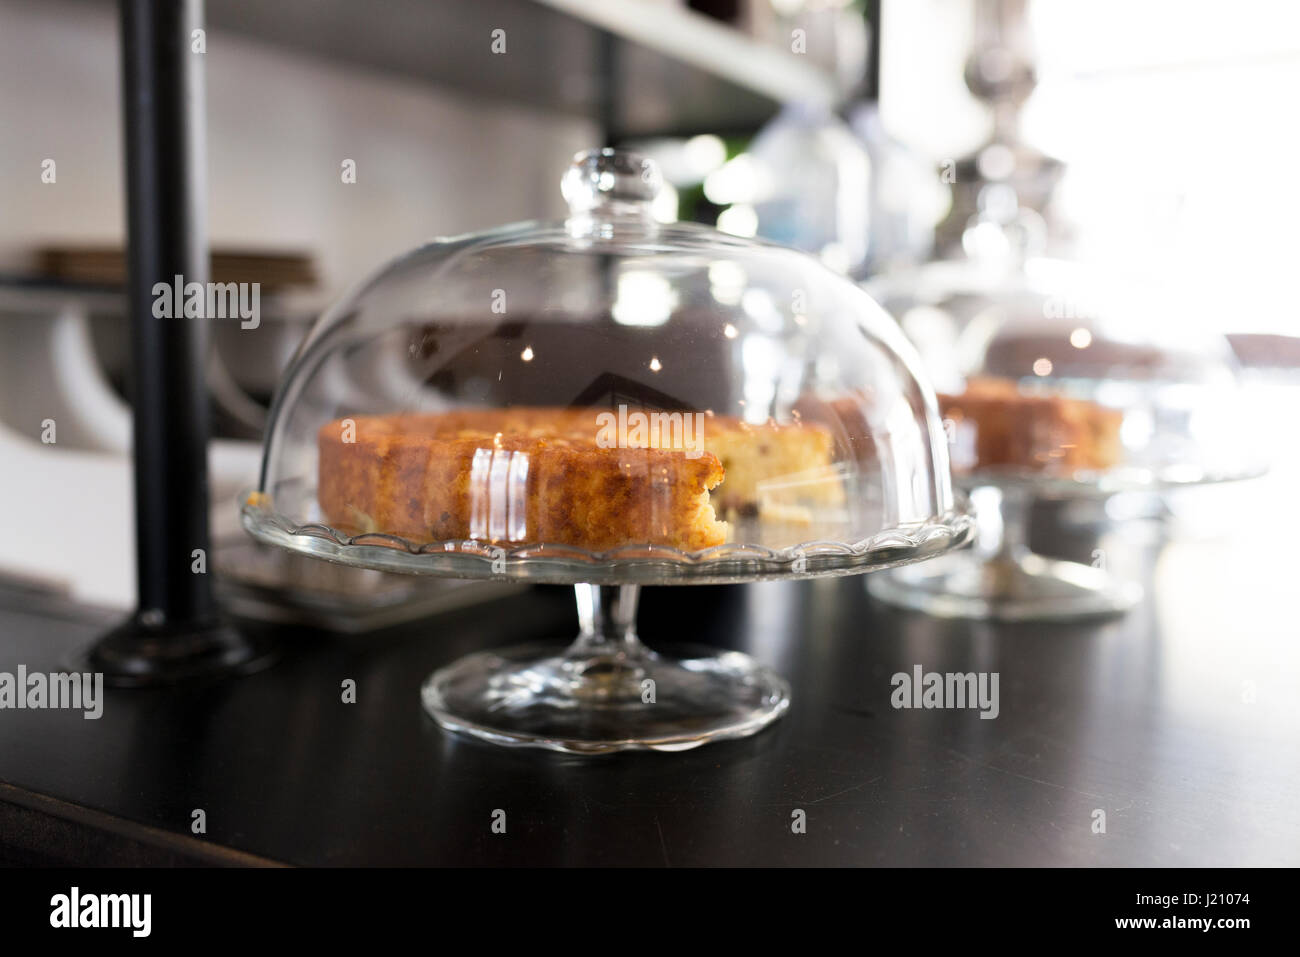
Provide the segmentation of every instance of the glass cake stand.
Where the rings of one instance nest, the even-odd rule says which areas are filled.
[[[958,485],[967,491],[977,517],[973,548],[940,558],[919,568],[898,568],[873,577],[868,586],[871,595],[888,603],[939,617],[1015,621],[1075,619],[1123,614],[1143,599],[1142,584],[1120,577],[1106,561],[1104,549],[1096,549],[1092,565],[1044,556],[1033,551],[1028,542],[1030,508],[1035,500],[1100,500],[1121,492],[1142,491],[1155,493],[1197,485],[1249,479],[1264,473],[1264,468],[1256,464],[1233,471],[1213,471],[1192,467],[1157,469],[1124,468],[1067,477],[1048,477],[989,469],[957,479]]]
[[[759,730],[787,710],[790,690],[782,679],[744,654],[696,648],[670,658],[643,647],[634,630],[638,586],[792,579],[854,574],[933,558],[968,541],[974,523],[956,501],[938,400],[921,371],[920,358],[890,317],[863,290],[806,254],[663,216],[658,169],[633,153],[598,149],[577,155],[560,180],[570,214],[562,222],[530,222],[430,242],[382,266],[318,320],[290,364],[271,409],[259,485],[242,500],[242,523],[255,538],[324,560],[402,573],[575,585],[581,631],[567,650],[548,646],[482,651],[446,666],[424,682],[423,706],[445,728],[496,743],[586,753],[631,749],[678,750]]]
[[[1193,290],[1155,287],[1081,264],[1043,257],[1016,240],[1014,198],[1007,209],[973,217],[964,237],[966,258],[935,263],[868,283],[866,289],[894,315],[916,345],[944,408],[957,411],[948,421],[955,482],[969,493],[979,515],[975,547],[922,568],[892,571],[869,581],[870,593],[887,602],[938,616],[1011,620],[1062,619],[1123,613],[1141,600],[1142,586],[1121,577],[1099,548],[1091,565],[1048,558],[1028,548],[1028,515],[1034,500],[1102,500],[1124,491],[1158,495],[1176,488],[1248,478],[1263,473],[1250,409],[1241,390],[1233,352]]]
[[[728,544],[695,554],[644,546],[601,554],[567,546],[539,544],[507,549],[469,540],[420,544],[378,533],[350,536],[322,524],[297,525],[273,511],[256,491],[241,499],[242,524],[259,540],[324,560],[392,572],[575,585],[579,635],[569,645],[541,643],[473,653],[431,674],[422,687],[423,707],[446,729],[503,745],[528,746],[573,753],[599,753],[636,749],[680,752],[713,741],[753,734],[781,716],[790,705],[790,687],[784,679],[743,652],[674,645],[675,658],[658,654],[640,642],[635,624],[640,585],[737,583],[851,575],[928,560],[968,543],[975,532],[972,516],[957,509],[934,522],[893,529],[854,543],[814,540],[782,548]]]

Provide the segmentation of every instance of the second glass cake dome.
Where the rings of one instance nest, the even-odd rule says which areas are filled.
[[[1034,499],[1103,498],[1115,493],[1159,494],[1171,488],[1249,478],[1263,471],[1255,420],[1237,380],[1235,361],[1226,338],[1205,331],[1193,302],[1079,265],[1042,257],[972,258],[941,262],[867,284],[868,290],[893,314],[916,344],[939,393],[956,481],[969,491],[981,518],[974,548],[920,568],[899,569],[874,578],[869,587],[876,598],[941,616],[1022,620],[1114,614],[1133,608],[1143,593],[1139,584],[1106,568],[1106,549],[1094,548],[1092,566],[1045,556],[1029,548],[1029,516]],[[987,226],[995,224],[975,222],[966,238]]]
[[[244,504],[245,525],[264,540],[332,559],[400,571],[606,584],[847,573],[929,557],[966,540],[971,522],[954,504],[943,423],[914,351],[889,317],[861,290],[803,254],[690,224],[661,224],[651,211],[661,181],[653,165],[628,153],[604,150],[579,154],[562,182],[571,213],[563,223],[529,223],[430,243],[390,263],[320,319],[299,350],[273,407],[259,489]]]

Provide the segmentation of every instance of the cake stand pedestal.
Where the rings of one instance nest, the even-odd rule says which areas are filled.
[[[974,548],[947,555],[920,566],[901,567],[873,576],[868,587],[872,596],[895,605],[941,617],[1013,621],[1084,618],[1124,613],[1140,602],[1143,592],[1140,584],[1120,579],[1102,565],[1096,566],[1048,558],[1033,552],[1028,545],[1028,515],[1033,493],[1026,484],[1010,483],[1003,485],[980,485],[969,492],[976,510],[977,528]]]
[[[635,616],[640,586],[575,585],[580,625],[578,637],[559,654],[555,645],[529,645],[471,654],[432,674],[421,692],[425,708],[443,728],[505,745],[525,745],[568,752],[599,753],[629,749],[686,750],[711,741],[753,734],[781,716],[790,704],[790,688],[783,679],[745,654],[708,648],[674,648],[677,657],[664,657],[644,646],[636,634]]]
[[[563,641],[476,652],[444,666],[426,679],[421,690],[424,709],[446,730],[499,745],[532,747],[579,754],[595,754],[629,750],[677,751],[758,732],[784,714],[790,706],[790,687],[782,677],[743,653],[710,647],[677,646],[671,656],[648,649],[636,635],[635,616],[641,585],[736,583],[849,575],[930,560],[969,542],[975,522],[964,510],[953,510],[927,521],[881,530],[860,541],[817,540],[780,548],[735,542],[692,554],[661,546],[633,545],[604,554],[556,544],[524,544],[509,549],[476,541],[413,542],[383,533],[348,534],[319,523],[300,524],[275,511],[267,496],[252,492],[242,497],[241,514],[245,529],[261,541],[313,557],[351,565],[405,573],[574,585],[580,632],[565,648]]]

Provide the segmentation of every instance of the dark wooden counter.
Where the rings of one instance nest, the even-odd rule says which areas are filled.
[[[10,862],[386,864],[947,864],[1184,865],[1295,864],[1300,855],[1300,724],[1294,690],[1300,652],[1292,600],[1273,573],[1225,570],[1218,590],[1198,587],[1200,556],[1230,556],[1200,547],[1164,558],[1150,598],[1128,617],[1101,623],[1000,625],[946,622],[884,608],[866,596],[862,579],[733,587],[646,589],[640,631],[650,645],[685,638],[747,650],[786,673],[796,691],[790,715],[760,736],[683,753],[576,758],[453,740],[421,712],[417,691],[427,672],[472,648],[570,634],[576,626],[569,591],[542,589],[388,631],[346,638],[281,629],[282,661],[262,673],[216,685],[166,691],[109,691],[102,719],[88,722],[77,712],[0,710],[0,857]],[[0,609],[0,671],[57,669],[103,625],[85,612],[62,617],[9,594]],[[982,721],[975,711],[894,710],[890,675],[919,665],[934,671],[998,671],[1001,715]],[[207,835],[190,835],[192,810],[206,811]],[[357,681],[358,703],[341,703],[341,681]],[[807,834],[790,833],[793,810],[807,811]],[[507,835],[491,834],[491,814],[506,809]],[[1095,810],[1106,812],[1106,834],[1092,833]],[[1224,614],[1225,603],[1249,613]]]

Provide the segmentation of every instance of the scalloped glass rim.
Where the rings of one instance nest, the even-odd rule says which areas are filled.
[[[241,519],[245,529],[258,540],[320,559],[391,572],[472,579],[511,579],[556,584],[721,584],[774,578],[795,579],[844,576],[926,560],[965,545],[974,537],[974,515],[959,507],[928,522],[881,531],[856,543],[810,541],[778,550],[756,545],[726,544],[697,552],[686,552],[666,546],[635,546],[599,553],[573,546],[553,544],[527,544],[508,549],[472,540],[417,543],[386,533],[368,533],[352,536],[320,523],[297,524],[262,505],[251,503],[249,491],[240,496]]]
[[[1214,469],[1192,464],[1159,467],[1119,466],[1106,470],[1081,470],[1068,474],[1042,473],[1015,467],[988,467],[952,475],[954,484],[965,489],[991,486],[1033,490],[1038,495],[1065,497],[1103,496],[1132,491],[1157,491],[1188,486],[1215,484],[1259,478],[1268,472],[1268,465],[1261,463],[1253,463],[1234,469]]]

